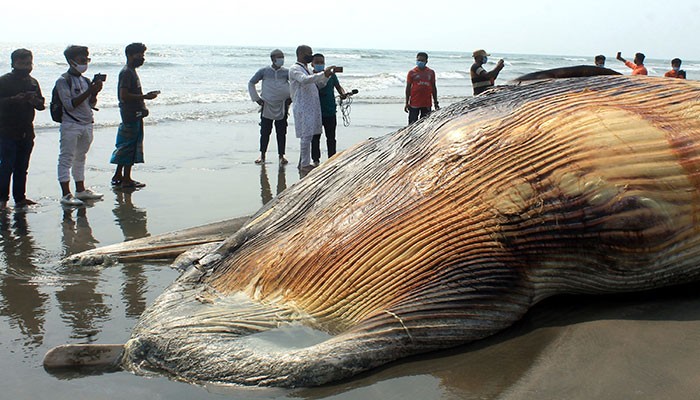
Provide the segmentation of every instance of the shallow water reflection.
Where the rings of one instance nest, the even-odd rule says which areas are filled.
[[[7,317],[12,328],[16,328],[21,334],[24,345],[31,350],[43,344],[46,307],[48,296],[40,291],[38,285],[32,281],[40,272],[38,267],[35,263],[38,248],[28,227],[26,213],[21,211],[12,213],[8,210],[1,210],[0,215],[0,246],[5,267],[0,273],[0,315]]]
[[[271,201],[274,198],[272,193],[270,181],[265,164],[260,164],[260,179],[261,195],[262,205],[264,205]],[[284,165],[279,165],[277,168],[277,178],[276,195],[278,195],[282,192],[287,189],[286,176],[286,169]]]

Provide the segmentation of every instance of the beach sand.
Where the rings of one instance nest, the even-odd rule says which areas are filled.
[[[234,124],[200,121],[146,125],[145,164],[134,167],[134,177],[148,184],[143,190],[125,191],[109,187],[113,166],[108,164],[117,128],[98,129],[89,156],[86,184],[106,197],[79,210],[64,209],[59,203],[59,189],[55,176],[58,142],[58,130],[38,132],[28,180],[28,195],[40,204],[24,211],[10,210],[2,214],[3,269],[0,278],[0,345],[4,355],[0,360],[0,398],[15,399],[203,399],[207,398],[460,399],[547,399],[694,398],[700,390],[700,300],[696,297],[698,285],[648,294],[594,298],[581,296],[551,299],[539,305],[512,328],[491,338],[459,348],[404,360],[336,385],[290,391],[274,389],[256,390],[210,386],[204,388],[157,377],[148,379],[123,372],[89,375],[66,373],[50,375],[40,365],[47,349],[65,343],[125,343],[140,313],[179,275],[164,263],[124,264],[102,267],[65,267],[58,262],[62,257],[86,249],[254,213],[265,202],[300,179],[296,166],[299,145],[290,125],[287,156],[291,164],[279,169],[275,140],[271,140],[266,166],[255,165],[259,135],[255,119]],[[353,105],[353,126],[338,128],[339,149],[346,149],[365,138],[382,136],[404,125],[406,117],[399,105]]]

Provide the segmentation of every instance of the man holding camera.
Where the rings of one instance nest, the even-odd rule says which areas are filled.
[[[35,115],[35,110],[45,110],[44,100],[37,80],[30,76],[33,64],[33,56],[30,50],[24,49],[17,49],[11,53],[12,72],[0,77],[0,210],[5,209],[9,199],[11,178],[13,183],[12,192],[16,207],[20,207],[37,204],[25,197],[27,172],[30,158],[34,143],[34,133],[33,122]]]
[[[56,88],[63,107],[63,114],[60,127],[60,151],[58,161],[58,178],[62,192],[61,204],[71,206],[81,206],[85,200],[93,200],[103,198],[102,194],[94,192],[84,187],[86,156],[93,139],[93,114],[97,101],[97,95],[102,89],[104,75],[99,75],[97,79],[91,81],[82,75],[87,71],[90,60],[88,48],[84,46],[77,46],[73,45],[66,48],[64,55],[69,66],[68,72],[63,74],[56,82]],[[70,180],[71,172],[75,182],[76,193],[74,197],[70,189]]]
[[[340,84],[338,79],[336,73],[342,72],[342,67],[336,67],[334,72],[325,84],[319,84],[319,94],[321,106],[322,122],[326,137],[327,150],[329,160],[336,152],[336,126],[337,128],[335,90],[339,93],[341,99],[345,99],[347,96],[345,91]],[[319,165],[321,156],[320,144],[321,134],[313,135],[312,146],[312,158],[315,166]],[[325,67],[325,58],[323,54],[318,53],[313,55],[313,69],[315,73],[324,71]]]
[[[140,188],[146,186],[143,183],[133,180],[131,176],[131,170],[134,163],[144,163],[143,148],[143,141],[144,133],[143,120],[149,113],[144,100],[151,100],[156,98],[160,92],[155,90],[143,95],[141,84],[136,69],[144,64],[146,47],[143,43],[131,43],[125,47],[126,64],[120,72],[118,82],[118,96],[121,120],[117,134],[116,147],[109,161],[117,166],[111,182],[113,186],[120,186],[124,188]]]

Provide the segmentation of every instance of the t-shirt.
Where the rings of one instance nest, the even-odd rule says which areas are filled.
[[[648,75],[647,70],[644,65],[639,65],[639,66],[630,61],[625,61],[625,65],[633,70],[631,75]]]
[[[410,91],[409,106],[416,108],[420,108],[424,107],[431,108],[432,104],[433,85],[435,84],[435,74],[433,70],[427,67],[422,70],[416,67],[408,72],[407,79],[407,84],[410,84]]]
[[[121,118],[123,122],[134,122],[148,115],[148,111],[145,105],[145,101],[142,99],[127,101],[123,101],[121,98],[121,89],[126,88],[128,93],[136,95],[143,95],[142,89],[138,75],[135,70],[127,65],[120,71],[118,81],[118,95]]]
[[[319,89],[319,93],[320,101],[321,105],[322,117],[327,117],[334,116],[337,110],[336,107],[336,102],[334,93],[335,89],[335,85],[339,83],[337,76],[334,74],[329,77],[327,84],[323,88]]]
[[[23,139],[34,138],[33,122],[35,115],[35,107],[27,102],[16,102],[8,99],[22,92],[36,92],[38,97],[43,99],[37,80],[30,76],[25,77],[21,77],[13,72],[0,76],[0,137],[18,140]]]
[[[680,71],[673,70],[669,70],[671,71],[666,72],[664,76],[667,77],[683,79],[686,79],[686,74],[684,70],[678,70]]]

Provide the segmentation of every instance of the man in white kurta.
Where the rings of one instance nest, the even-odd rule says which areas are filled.
[[[332,75],[334,66],[328,67],[322,72],[313,74],[306,65],[312,61],[313,52],[309,46],[301,45],[296,49],[297,62],[289,68],[289,78],[296,137],[300,139],[300,159],[298,167],[304,172],[310,171],[313,167],[311,160],[311,142],[314,135],[322,134],[322,126],[321,109],[317,84],[323,84],[327,82],[329,76]]]

